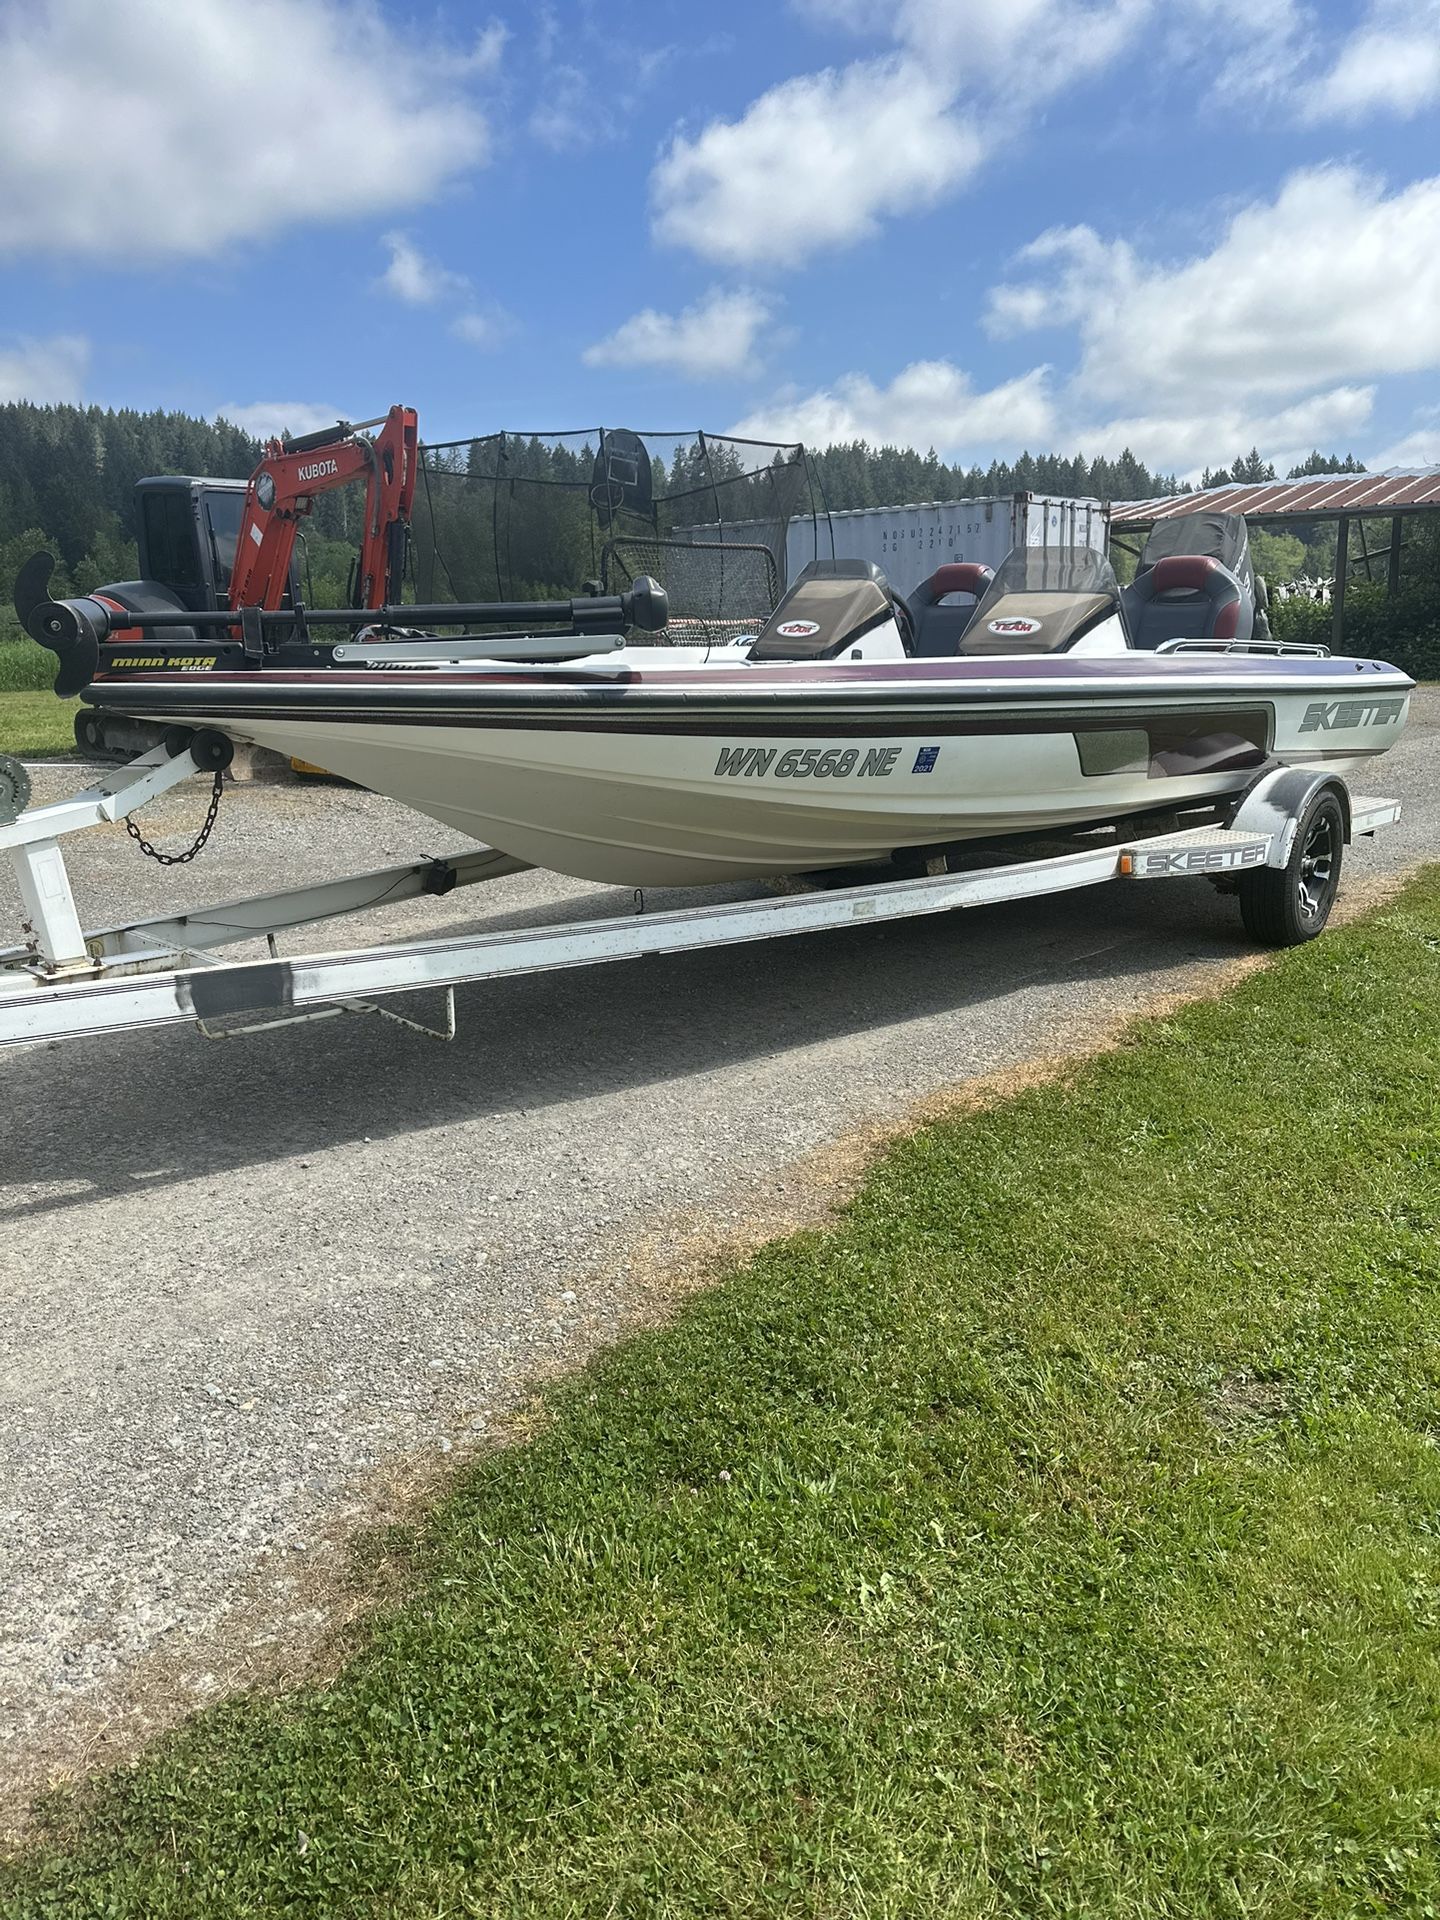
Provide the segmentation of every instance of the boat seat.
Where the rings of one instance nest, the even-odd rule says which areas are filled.
[[[993,580],[993,569],[977,563],[950,563],[943,565],[911,593],[906,603],[912,618],[915,639],[913,652],[916,657],[950,657],[958,654],[960,641],[973,617],[976,607]],[[946,604],[951,595],[971,596],[959,604]]]
[[[1172,639],[1237,638],[1243,597],[1236,578],[1217,559],[1202,555],[1177,555],[1164,558],[1142,573],[1123,593],[1122,598],[1132,647],[1149,651]]]

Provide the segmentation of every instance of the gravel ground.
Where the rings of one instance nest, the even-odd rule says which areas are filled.
[[[1214,985],[1247,949],[1234,906],[1201,883],[1097,889],[1058,901],[460,989],[458,1041],[446,1048],[378,1021],[329,1022],[216,1047],[181,1029],[5,1055],[6,1149],[0,1183],[0,1801],[58,1772],[112,1757],[192,1702],[297,1658],[341,1606],[343,1541],[411,1481],[503,1431],[537,1379],[657,1311],[665,1249],[737,1238],[798,1205],[793,1169],[858,1128],[889,1125],[942,1088],[1064,1050],[1162,994]],[[329,787],[258,786],[230,792],[211,846],[193,868],[166,871],[144,861],[118,828],[72,842],[71,869],[92,925],[466,845],[373,795]],[[628,909],[630,894],[528,873],[448,900],[411,903],[290,941],[316,950],[406,933]],[[1374,786],[1406,798],[1406,822],[1353,851],[1348,890],[1440,853],[1440,692],[1429,690]],[[150,809],[149,820],[179,841],[204,813],[198,784]],[[73,788],[76,768],[39,772],[38,798]],[[8,880],[0,883],[0,926],[16,920]]]

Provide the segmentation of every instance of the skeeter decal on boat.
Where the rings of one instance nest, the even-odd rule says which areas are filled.
[[[894,771],[902,750],[898,747],[876,748],[785,748],[721,748],[715,768],[716,777],[762,777],[772,772],[776,778],[843,778],[853,774],[859,778],[886,777]]]
[[[1300,733],[1328,730],[1343,730],[1368,725],[1387,725],[1399,719],[1404,709],[1404,699],[1317,701],[1308,704],[1299,728]]]

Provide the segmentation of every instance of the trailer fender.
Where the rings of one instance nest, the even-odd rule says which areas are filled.
[[[1346,845],[1352,841],[1351,795],[1345,781],[1338,775],[1312,769],[1277,767],[1262,774],[1240,799],[1227,825],[1236,830],[1270,835],[1271,845],[1265,864],[1276,869],[1286,867],[1301,819],[1317,794],[1327,790],[1334,793],[1341,807]]]

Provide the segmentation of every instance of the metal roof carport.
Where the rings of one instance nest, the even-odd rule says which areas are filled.
[[[1337,648],[1342,641],[1352,519],[1356,522],[1367,579],[1372,577],[1372,562],[1385,553],[1388,594],[1393,599],[1398,591],[1404,519],[1416,514],[1440,511],[1440,470],[1440,466],[1417,471],[1391,470],[1380,474],[1332,475],[1252,484],[1241,482],[1139,502],[1117,503],[1111,513],[1112,536],[1147,533],[1159,522],[1206,510],[1243,515],[1250,522],[1280,526],[1297,520],[1334,519],[1338,522],[1335,584],[1332,599],[1332,635]],[[1371,549],[1365,538],[1365,521],[1386,518],[1390,524],[1388,543]]]

